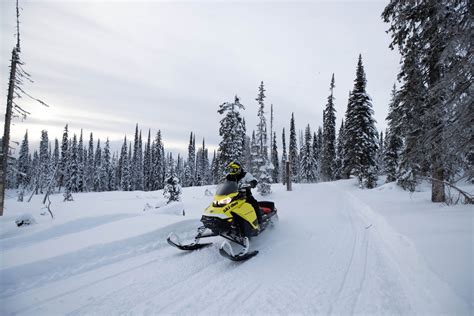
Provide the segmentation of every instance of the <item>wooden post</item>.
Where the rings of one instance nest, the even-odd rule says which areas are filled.
[[[290,162],[288,161],[286,161],[286,177],[287,191],[292,191],[291,173]]]

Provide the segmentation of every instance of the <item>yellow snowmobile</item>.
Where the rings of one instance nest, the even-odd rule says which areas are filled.
[[[258,202],[261,214],[261,221],[259,224],[254,208],[250,203],[246,202],[247,195],[249,191],[247,187],[239,187],[236,181],[225,180],[217,189],[212,204],[207,207],[201,219],[203,226],[198,228],[198,232],[193,243],[187,244],[181,244],[179,238],[176,234],[172,233],[168,236],[167,241],[170,245],[182,250],[194,250],[209,246],[213,243],[199,243],[200,239],[209,237],[220,236],[232,242],[241,246],[241,251],[236,255],[233,246],[227,241],[223,242],[220,247],[220,254],[229,259],[235,261],[241,261],[246,260],[258,254],[257,250],[249,252],[250,244],[249,239],[258,235],[268,227],[268,225],[273,223],[272,220],[277,218],[277,211],[273,202],[265,201]]]

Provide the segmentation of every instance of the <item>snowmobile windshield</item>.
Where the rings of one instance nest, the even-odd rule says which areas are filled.
[[[236,181],[226,181],[221,184],[218,187],[216,191],[216,194],[219,195],[227,195],[238,191],[238,185]]]

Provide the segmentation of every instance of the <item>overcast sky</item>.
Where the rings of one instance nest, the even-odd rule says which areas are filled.
[[[143,1],[41,1],[23,0],[21,16],[22,59],[36,83],[25,86],[30,93],[52,105],[49,109],[25,100],[20,101],[32,114],[24,121],[16,120],[12,130],[13,140],[20,141],[28,128],[31,142],[39,141],[41,129],[47,129],[51,139],[60,138],[65,123],[77,134],[82,127],[87,135],[92,131],[95,137],[119,142],[126,133],[131,138],[137,122],[145,135],[150,128],[153,134],[160,128],[167,149],[184,153],[191,131],[195,132],[197,143],[204,137],[211,148],[217,147],[219,122],[218,105],[239,96],[246,107],[244,114],[249,132],[256,127],[257,104],[255,100],[260,82],[264,81],[267,97],[265,101],[267,112],[274,104],[275,126],[280,141],[282,127],[288,128],[291,112],[295,113],[297,130],[309,123],[313,129],[322,124],[322,112],[328,96],[331,74],[335,72],[336,86],[335,91],[338,128],[346,108],[348,93],[352,89],[358,55],[362,54],[368,83],[367,91],[372,98],[378,129],[384,129],[391,88],[395,81],[399,63],[398,53],[388,48],[390,37],[384,32],[388,27],[379,17],[387,1],[264,2],[256,1],[175,2]],[[11,50],[15,44],[15,23],[14,0],[1,0],[1,83],[2,99],[6,101],[8,70]]]

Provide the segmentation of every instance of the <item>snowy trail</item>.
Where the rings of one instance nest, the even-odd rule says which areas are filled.
[[[244,263],[232,263],[218,254],[219,238],[214,238],[214,246],[190,253],[182,252],[167,245],[164,238],[172,231],[192,237],[203,201],[190,199],[195,217],[119,240],[96,244],[77,251],[4,269],[0,297],[3,314],[40,315],[62,314],[79,315],[102,314],[275,314],[372,315],[445,314],[454,311],[460,314],[470,314],[469,310],[419,259],[413,246],[395,231],[365,203],[355,195],[329,183],[315,185],[298,185],[293,192],[285,192],[282,187],[275,187],[273,197],[279,210],[279,223],[252,241],[252,247],[260,250],[259,255]],[[78,233],[85,234],[97,227],[98,223]],[[410,260],[401,260],[400,255],[411,255]],[[31,239],[18,239],[18,244],[25,243]],[[133,217],[124,220],[133,223],[137,220]]]

